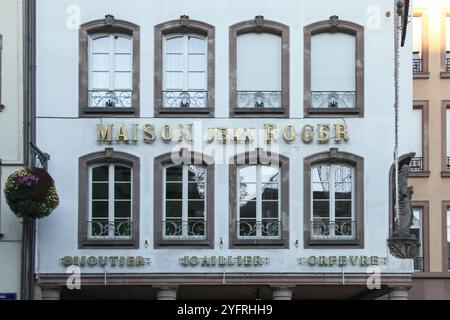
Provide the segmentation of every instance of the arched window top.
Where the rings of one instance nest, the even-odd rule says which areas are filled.
[[[130,36],[135,36],[135,33],[140,30],[140,27],[136,24],[123,20],[118,20],[111,16],[106,16],[105,19],[101,19],[90,21],[85,23],[80,26],[80,31],[85,32],[88,34],[105,33],[121,33],[126,34]]]
[[[274,166],[275,167],[283,166],[287,166],[289,162],[289,158],[285,156],[276,153],[268,152],[262,149],[256,149],[258,150],[242,153],[234,156],[230,159],[230,163],[233,165],[243,166],[256,165]]]
[[[264,19],[258,16],[255,20],[250,20],[239,22],[231,26],[230,30],[238,35],[249,33],[270,33],[281,36],[286,35],[289,31],[289,26],[286,25],[279,22]]]
[[[337,16],[332,16],[329,20],[325,20],[313,23],[309,25],[305,26],[305,32],[309,32],[312,35],[323,33],[334,33],[338,32],[341,33],[345,33],[356,36],[358,33],[362,33],[364,31],[364,27],[356,23],[344,20],[340,20]]]
[[[158,163],[162,165],[174,165],[189,164],[206,165],[210,166],[214,164],[214,159],[207,155],[187,149],[179,149],[181,150],[174,151],[170,153],[163,154],[155,158],[155,163]]]
[[[107,148],[103,151],[93,153],[80,157],[80,162],[88,166],[92,166],[98,164],[107,163],[111,163],[120,164],[125,166],[130,167],[139,162],[139,158],[133,155],[127,153],[116,151],[111,148]]]
[[[305,157],[305,162],[312,164],[310,165],[315,165],[323,163],[338,163],[350,165],[355,166],[360,163],[363,162],[363,158],[357,155],[351,153],[339,151],[338,149],[333,148],[326,152],[320,153],[312,155],[306,158]]]
[[[197,34],[210,37],[215,28],[211,25],[202,21],[192,20],[187,17],[187,19],[183,20],[183,16],[178,20],[173,20],[159,24],[155,26],[155,30],[156,30],[164,35],[176,33],[184,34],[189,33]]]

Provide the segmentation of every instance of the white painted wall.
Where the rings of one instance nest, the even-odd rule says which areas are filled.
[[[21,262],[20,258],[21,246],[21,223],[10,210],[5,201],[3,189],[7,177],[22,166],[23,162],[23,70],[22,65],[23,61],[22,44],[22,1],[16,0],[1,0],[0,5],[0,32],[3,36],[2,67],[2,77],[1,81],[2,91],[2,102],[6,107],[0,114],[0,156],[3,164],[0,170],[0,233],[4,233],[4,238],[0,242],[0,279],[0,293],[16,293],[20,297],[20,274]]]
[[[278,1],[264,0],[237,1],[175,0],[170,2],[137,0],[126,2],[115,0],[49,0],[38,3],[38,112],[38,145],[52,156],[48,169],[55,179],[62,203],[52,216],[39,222],[38,244],[39,248],[37,273],[66,273],[57,259],[63,256],[142,255],[152,258],[152,265],[135,271],[145,273],[172,272],[206,272],[206,269],[186,269],[178,265],[178,258],[187,255],[217,255],[221,256],[256,255],[270,256],[271,264],[248,272],[343,272],[340,268],[314,268],[298,265],[297,258],[314,255],[369,255],[388,256],[386,241],[388,237],[388,172],[392,162],[394,124],[394,79],[393,20],[383,15],[388,10],[393,10],[393,1],[381,0],[372,8],[373,1],[363,0]],[[351,142],[338,146],[341,150],[357,154],[365,158],[365,249],[345,250],[303,249],[303,158],[324,151],[336,145],[305,145],[298,141],[291,144],[281,143],[279,152],[290,158],[290,250],[228,250],[228,166],[216,164],[215,179],[215,250],[153,250],[153,157],[171,151],[171,146],[158,141],[151,145],[114,145],[114,149],[137,155],[141,160],[141,188],[140,219],[141,241],[139,250],[79,250],[77,239],[78,211],[78,157],[89,153],[103,150],[106,146],[97,144],[95,126],[101,121],[94,119],[78,119],[78,30],[66,28],[67,8],[74,4],[80,6],[82,22],[102,18],[107,13],[141,25],[141,119],[124,119],[124,124],[138,123],[141,129],[145,123],[155,124],[159,131],[163,124],[193,123],[197,121],[206,128],[211,127],[261,128],[264,123],[272,122],[281,126],[292,122],[299,130],[304,124],[335,123],[343,120],[303,119],[303,26],[334,16],[365,25],[365,117],[361,119],[354,118],[344,120],[350,129]],[[172,119],[153,119],[154,25],[162,22],[179,18],[181,14],[188,14],[191,18],[213,24],[216,28],[216,118],[204,120]],[[228,85],[229,81],[228,48],[228,27],[237,22],[251,19],[258,14],[290,26],[291,120],[255,119],[228,119]],[[402,51],[401,102],[403,121],[407,122],[411,116],[412,87],[411,62],[412,39]],[[389,257],[389,266],[382,266],[382,272],[412,272],[412,261],[402,261]],[[377,23],[366,24],[374,10]],[[367,272],[362,268],[348,268],[345,272]],[[103,123],[120,124],[120,120],[102,119]],[[210,268],[207,272],[223,272],[222,268]],[[95,268],[88,271],[103,273],[103,268]],[[124,272],[118,268],[105,270],[109,272]],[[222,237],[224,241],[223,249],[218,245]],[[229,268],[227,272],[243,271]],[[147,239],[149,248],[143,245]],[[294,245],[297,239],[299,243],[298,248]]]

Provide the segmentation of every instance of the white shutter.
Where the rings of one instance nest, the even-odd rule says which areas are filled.
[[[354,36],[341,33],[323,33],[315,35],[311,38],[311,85],[312,91],[355,91],[355,80],[356,40]]]
[[[250,33],[237,36],[237,91],[282,91],[282,41],[281,37],[273,34],[265,33]]]

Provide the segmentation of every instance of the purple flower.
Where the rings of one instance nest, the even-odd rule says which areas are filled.
[[[30,187],[33,183],[37,183],[39,181],[38,177],[37,177],[33,175],[26,175],[28,176],[23,176],[19,177],[18,181],[19,185],[26,186]]]

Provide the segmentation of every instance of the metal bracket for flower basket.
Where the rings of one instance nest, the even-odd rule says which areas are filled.
[[[48,162],[50,159],[50,155],[42,151],[32,142],[30,142],[30,144],[31,150],[30,148],[31,156],[31,163],[32,167],[37,167],[36,164],[36,159],[38,159],[42,168],[45,170],[49,169],[48,168]]]

